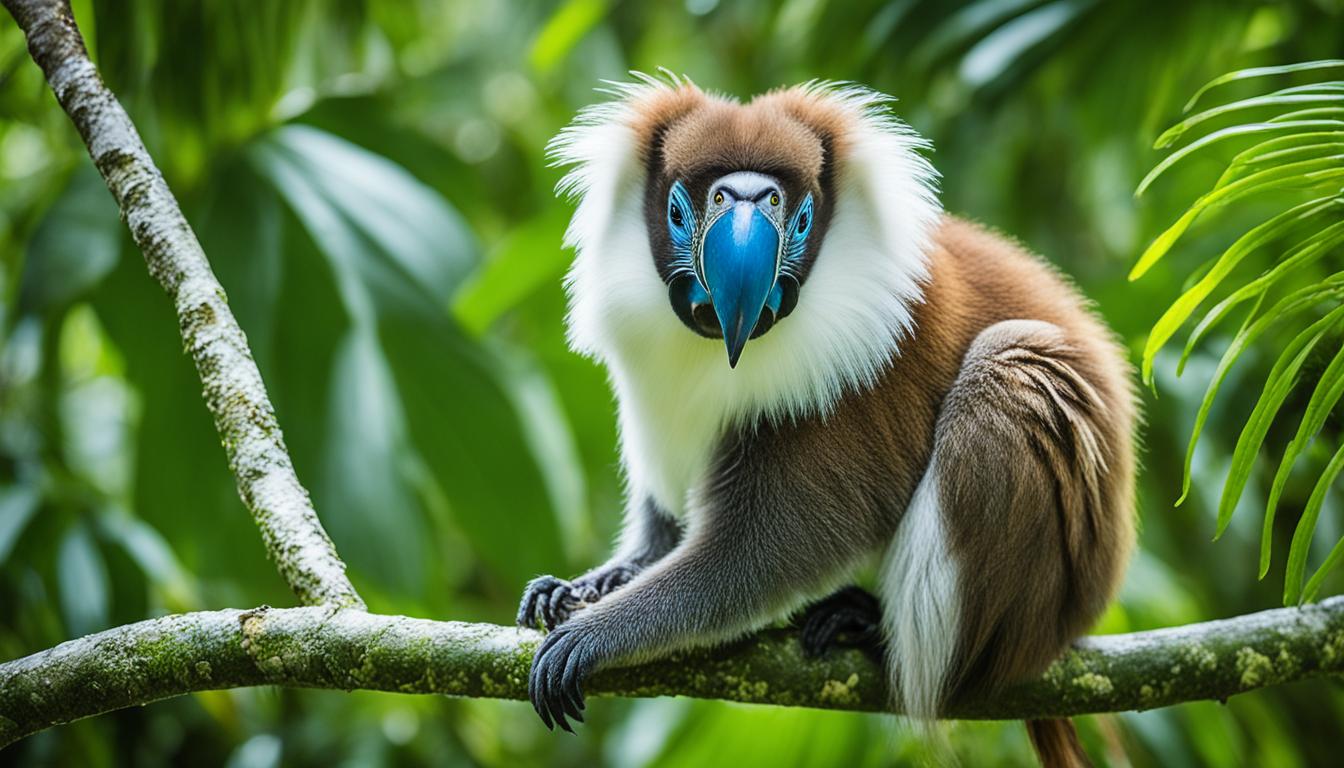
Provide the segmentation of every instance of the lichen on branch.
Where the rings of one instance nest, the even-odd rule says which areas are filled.
[[[491,625],[434,621],[323,607],[189,613],[150,620],[89,636],[0,666],[0,746],[56,724],[195,691],[262,685],[524,699],[530,659],[541,637],[533,631]],[[1344,673],[1344,596],[1315,605],[1282,609],[1170,629],[1086,638],[1038,679],[954,704],[948,716],[967,719],[1021,719],[1152,708],[1199,699],[1217,699],[1284,682]],[[591,694],[633,697],[679,695],[762,704],[878,712],[889,708],[884,674],[863,653],[845,650],[818,660],[805,659],[793,632],[773,629],[721,648],[687,653],[647,665],[602,671],[585,687]]]

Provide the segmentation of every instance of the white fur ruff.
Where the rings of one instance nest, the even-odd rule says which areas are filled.
[[[883,629],[888,645],[888,668],[893,674],[891,690],[905,714],[918,719],[933,720],[947,692],[947,677],[958,640],[960,625],[960,599],[958,591],[958,564],[949,549],[938,488],[936,462],[931,462],[915,493],[882,565],[881,594],[883,605]]]
[[[616,85],[615,100],[586,109],[553,143],[551,151],[556,164],[574,166],[559,188],[580,199],[565,240],[577,253],[566,282],[570,300],[568,322],[571,347],[606,364],[618,400],[622,455],[632,507],[647,495],[673,515],[686,516],[725,428],[761,416],[778,420],[827,413],[844,392],[869,386],[896,353],[896,342],[911,330],[911,306],[921,300],[920,282],[927,276],[926,250],[940,211],[935,189],[935,172],[919,152],[926,144],[885,110],[887,97],[855,86],[809,85],[854,118],[845,156],[837,159],[837,185],[833,219],[794,312],[763,336],[749,342],[736,369],[730,368],[722,341],[697,336],[680,322],[669,304],[668,289],[656,272],[643,212],[646,175],[632,123],[644,99],[674,85],[642,76],[639,84]]]

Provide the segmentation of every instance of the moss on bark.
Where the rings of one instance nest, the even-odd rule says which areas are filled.
[[[195,691],[263,685],[525,699],[527,674],[540,634],[525,629],[371,614],[357,610],[322,607],[264,608],[173,615],[106,631],[0,666],[0,746],[51,725]],[[1022,719],[1151,708],[1200,699],[1220,699],[1268,685],[1344,672],[1344,596],[1303,608],[1278,609],[1226,620],[1139,633],[1086,638],[1038,678],[987,696],[956,702],[948,716],[969,719]],[[591,694],[636,697],[679,695],[763,704],[863,711],[887,710],[886,676],[863,654],[848,650],[821,660],[805,660],[793,632],[773,629],[721,648],[681,654],[648,665],[600,671],[586,688]]]

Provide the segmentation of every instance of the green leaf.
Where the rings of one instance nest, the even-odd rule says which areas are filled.
[[[1196,326],[1186,344],[1178,370],[1182,369],[1191,351],[1231,309],[1247,300],[1264,296],[1287,277],[1307,267],[1336,244],[1344,241],[1344,228],[1337,224],[1310,234],[1301,241],[1291,246],[1274,266],[1264,271],[1254,279],[1240,286],[1211,309]],[[1336,198],[1331,201],[1338,205],[1344,202],[1344,198]]]
[[[84,296],[107,275],[118,261],[122,229],[118,209],[102,179],[90,164],[85,163],[71,176],[68,186],[46,214],[29,244],[19,291],[20,312],[46,312],[66,306]]]
[[[539,459],[538,464],[556,521],[560,525],[568,552],[573,552],[573,544],[588,532],[586,477],[573,430],[565,413],[555,384],[536,360],[522,347],[495,344],[491,346],[492,357],[500,362],[503,372],[501,379],[508,397],[518,415],[523,434],[532,455]]]
[[[563,564],[555,553],[556,525],[541,463],[555,457],[537,455],[504,384],[499,364],[460,331],[443,311],[446,302],[438,289],[426,291],[414,265],[394,255],[408,243],[383,239],[382,230],[361,219],[365,214],[345,192],[335,193],[313,180],[317,170],[294,161],[290,148],[268,140],[249,150],[254,167],[276,187],[325,258],[353,328],[335,352],[324,438],[303,437],[304,445],[318,445],[324,478],[318,498],[338,548],[355,568],[402,592],[427,588],[428,534],[424,506],[445,498],[451,514],[492,572],[514,585],[553,565]],[[396,546],[418,547],[420,562],[396,562]],[[519,539],[516,528],[499,525],[501,513],[530,534]],[[387,498],[387,519],[380,521],[379,498]],[[440,288],[457,289],[456,272],[451,285],[441,281]],[[562,460],[553,471],[569,471]],[[468,247],[474,254],[474,240],[466,236]],[[396,544],[405,535],[413,540]]]
[[[105,628],[108,622],[110,597],[106,566],[87,526],[81,522],[70,527],[60,542],[57,558],[57,580],[59,585],[61,610],[68,629],[73,636],[83,636]]]
[[[1315,600],[1322,584],[1327,575],[1344,561],[1344,539],[1340,539],[1334,546],[1321,565],[1314,573],[1303,590],[1301,596],[1301,602],[1307,602]],[[1344,446],[1340,446],[1343,451]]]
[[[1165,131],[1156,141],[1154,147],[1159,149],[1168,147],[1175,143],[1192,128],[1214,118],[1241,110],[1315,103],[1334,104],[1344,102],[1344,97],[1333,92],[1325,86],[1315,85],[1307,92],[1291,89],[1285,89],[1268,95],[1252,97],[1214,107],[1183,120]]]
[[[1146,273],[1175,243],[1204,210],[1214,206],[1226,204],[1245,196],[1287,187],[1301,187],[1344,178],[1344,154],[1325,158],[1286,164],[1261,171],[1214,189],[1200,197],[1175,223],[1160,235],[1145,251],[1130,273],[1129,279],[1134,280]]]
[[[1344,107],[1318,107],[1287,112],[1268,119],[1269,123],[1299,120],[1310,118],[1314,119],[1332,115],[1337,117],[1344,116]]]
[[[1270,310],[1262,315],[1257,312],[1264,297],[1257,299],[1256,305],[1222,356],[1206,390],[1197,413],[1185,456],[1183,468],[1182,493],[1175,504],[1180,505],[1187,498],[1190,488],[1193,455],[1200,436],[1221,385],[1231,367],[1253,342],[1259,338],[1272,324],[1305,310],[1330,295],[1337,297],[1344,288],[1344,273],[1338,273],[1322,283],[1299,290],[1283,298]]]
[[[511,587],[520,587],[529,577],[563,568],[564,558],[554,543],[560,539],[554,502],[548,491],[547,472],[578,473],[563,455],[537,454],[544,445],[531,439],[521,421],[526,415],[502,381],[508,374],[495,356],[470,341],[445,316],[403,311],[386,315],[380,324],[380,335],[405,411],[409,438],[449,505],[451,516],[492,574]],[[543,472],[542,461],[556,464]]]
[[[0,490],[0,566],[4,565],[10,553],[39,506],[40,494],[37,488],[30,485],[16,483]]]
[[[606,13],[609,0],[567,0],[554,13],[536,36],[529,52],[529,61],[534,70],[543,73],[549,73],[555,69],[586,34],[593,29]]]
[[[1255,171],[1260,166],[1267,163],[1278,164],[1330,157],[1339,157],[1344,148],[1344,132],[1314,132],[1281,137],[1264,142],[1239,154],[1220,177],[1215,186],[1224,186]]]
[[[1210,310],[1191,333],[1180,359],[1178,370],[1182,370],[1186,361],[1194,348],[1220,320],[1237,305],[1249,299],[1261,297],[1289,275],[1307,266],[1339,244],[1344,243],[1344,221],[1314,233],[1293,247],[1279,263],[1250,282],[1240,287]],[[1332,202],[1344,205],[1344,198],[1333,198]]]
[[[461,217],[442,197],[397,165],[355,145],[309,126],[291,125],[277,130],[249,148],[248,154],[258,171],[275,186],[337,269],[344,298],[353,314],[360,314],[369,288],[409,296],[419,291],[437,306],[446,308],[452,294],[476,262],[477,243]]]
[[[158,531],[125,509],[111,510],[101,518],[101,530],[107,539],[121,547],[154,587],[161,591],[166,602],[172,610],[183,611],[198,610],[203,604],[195,577],[183,568],[169,544]]]
[[[1200,215],[1201,209],[1192,206],[1172,225],[1155,239],[1144,252],[1134,266],[1128,276],[1130,282],[1139,279],[1168,252],[1179,238]]]
[[[1270,426],[1286,397],[1296,383],[1297,373],[1320,338],[1344,318],[1344,307],[1339,307],[1309,326],[1295,337],[1278,357],[1248,420],[1240,435],[1233,453],[1231,468],[1220,499],[1216,537],[1224,532],[1230,520]]]
[[[311,179],[294,164],[282,150],[263,140],[249,148],[248,157],[261,176],[269,180],[302,225],[318,252],[327,260],[343,307],[357,323],[368,324],[373,322],[375,314],[374,302],[365,278],[374,279],[388,271],[375,256],[376,248],[363,237],[337,208],[324,198]],[[412,283],[404,286],[411,300],[423,297],[423,292]],[[395,285],[406,282],[394,276],[387,281]]]
[[[398,593],[421,594],[425,587],[428,532],[424,517],[408,483],[405,417],[392,375],[373,329],[357,327],[350,330],[337,349],[331,373],[331,392],[328,403],[327,448],[320,497],[330,532],[350,567]]]
[[[938,61],[973,46],[1007,23],[1042,4],[1037,0],[979,0],[956,9],[923,37],[917,50],[912,54],[920,69],[928,68]]]
[[[1336,130],[1310,130],[1272,138],[1258,143],[1240,152],[1231,162],[1231,166],[1246,166],[1269,159],[1281,158],[1285,156],[1281,150],[1303,146],[1329,146],[1344,139],[1344,124],[1344,120],[1315,120],[1313,121],[1296,121],[1282,124],[1311,128],[1320,127],[1334,127]]]
[[[1291,545],[1285,574],[1284,593],[1284,604],[1298,603],[1303,595],[1302,583],[1305,573],[1306,561],[1318,518],[1327,493],[1344,466],[1344,444],[1341,444],[1323,471],[1316,484],[1295,530]],[[1333,567],[1337,559],[1336,553],[1332,551],[1323,566]],[[1313,576],[1313,581],[1319,581]]]
[[[1322,374],[1313,393],[1296,433],[1286,448],[1273,481],[1267,503],[1262,535],[1258,576],[1263,580],[1270,567],[1273,530],[1277,505],[1296,459],[1325,424],[1326,420],[1344,393],[1344,347],[1335,356]]]
[[[143,406],[134,435],[132,498],[127,506],[168,540],[186,568],[200,577],[202,583],[227,592],[206,595],[215,603],[275,604],[292,596],[268,559],[252,519],[241,502],[220,441],[204,402],[198,373],[183,351],[174,309],[160,287],[150,278],[141,259],[120,259],[119,263],[93,296],[98,319],[124,360],[126,379]]]
[[[974,88],[980,88],[1008,72],[1030,52],[1050,43],[1063,34],[1095,4],[1095,0],[1066,0],[1062,2],[1046,3],[1002,24],[981,38],[963,57],[958,73],[964,82]]]
[[[1179,161],[1213,144],[1238,136],[1251,135],[1287,130],[1296,130],[1303,128],[1344,126],[1344,121],[1332,120],[1300,120],[1296,121],[1250,123],[1228,127],[1206,135],[1174,152],[1164,159],[1145,176],[1136,189],[1135,196],[1141,196],[1155,180]]]
[[[1189,112],[1203,95],[1214,88],[1224,84],[1250,79],[1291,73],[1344,67],[1344,60],[1329,59],[1282,65],[1250,68],[1238,70],[1216,77],[1197,90],[1184,107],[1184,111]]]
[[[1240,238],[1220,256],[1213,266],[1198,282],[1179,297],[1155,324],[1146,343],[1142,361],[1142,375],[1145,382],[1151,384],[1153,363],[1157,353],[1187,320],[1194,311],[1250,253],[1324,211],[1339,204],[1339,200],[1331,198],[1310,201],[1282,213],[1252,229]]]
[[[1323,93],[1344,93],[1344,81],[1322,81],[1324,82],[1310,83],[1281,89],[1275,94],[1301,94],[1306,93],[1316,95]]]
[[[246,334],[254,358],[265,377],[272,371],[276,307],[281,291],[284,265],[282,219],[284,211],[276,194],[243,163],[235,162],[220,169],[209,191],[209,198],[195,228],[216,275],[227,292],[230,308]]]
[[[1209,193],[1197,200],[1195,205],[1201,208],[1225,204],[1250,194],[1255,194],[1282,188],[1309,188],[1314,185],[1330,182],[1344,175],[1344,154],[1335,154],[1324,157],[1282,164],[1256,172],[1246,176],[1219,182]]]
[[[549,213],[533,219],[512,230],[486,260],[484,265],[463,287],[454,301],[453,313],[468,331],[476,335],[482,334],[500,317],[549,281],[558,279],[570,261],[570,252],[561,246],[568,212],[561,206],[548,206]]]

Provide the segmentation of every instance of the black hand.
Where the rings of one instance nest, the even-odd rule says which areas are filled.
[[[516,620],[519,626],[531,628],[543,627],[548,631],[570,619],[575,611],[604,597],[623,586],[642,571],[642,567],[634,563],[621,563],[605,566],[571,582],[551,576],[543,576],[533,579],[525,589]]]
[[[583,583],[591,583],[596,590],[599,599],[606,596],[627,583],[642,571],[642,567],[633,563],[624,563],[619,565],[607,567],[591,579],[584,578]]]
[[[569,582],[552,576],[542,576],[532,580],[525,589],[516,620],[519,626],[530,628],[542,626],[549,631],[570,618],[573,612],[587,604],[598,599],[599,595],[596,589],[590,585]]]
[[[591,634],[579,624],[569,624],[560,627],[546,637],[534,657],[529,677],[529,698],[544,724],[550,729],[557,724],[566,731],[574,732],[566,717],[583,723],[582,711],[585,707],[582,683],[595,667],[597,656]]]

